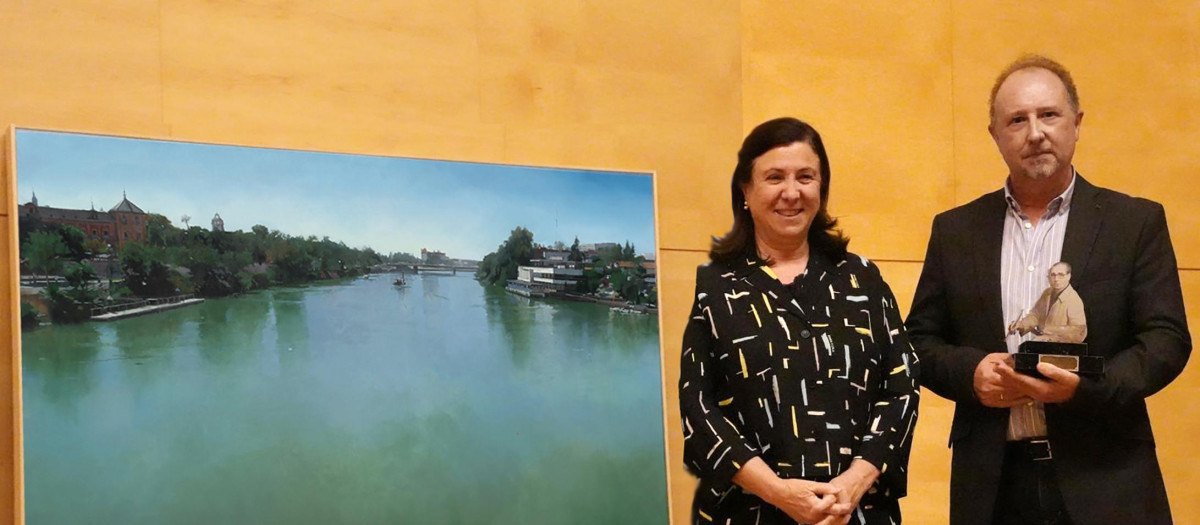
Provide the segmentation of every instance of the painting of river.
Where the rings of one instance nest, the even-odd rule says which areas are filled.
[[[39,199],[26,226],[60,234],[66,247],[36,269],[29,267],[53,238],[22,236],[22,299],[43,310],[21,334],[26,523],[34,525],[89,523],[153,524],[268,523],[309,524],[560,524],[667,523],[658,319],[654,306],[652,183],[648,175],[424,161],[136,140],[21,130],[16,136],[20,205]],[[97,210],[119,224],[122,202],[134,202],[149,230],[112,227],[113,237],[132,231],[132,242],[118,243],[76,221],[91,247],[72,249],[66,227],[53,226],[56,210]],[[148,262],[161,258],[163,286],[155,290]],[[161,306],[157,296],[188,297],[186,304]],[[88,306],[64,313],[60,303],[86,301]]]

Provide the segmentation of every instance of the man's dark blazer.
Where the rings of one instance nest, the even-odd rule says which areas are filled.
[[[1061,259],[1072,265],[1072,283],[1085,303],[1090,354],[1105,356],[1107,369],[1102,379],[1083,378],[1074,397],[1065,403],[1045,406],[1054,467],[1067,510],[1076,525],[1124,523],[1169,524],[1171,519],[1144,398],[1162,389],[1183,370],[1191,350],[1177,267],[1162,205],[1094,186],[1076,175]],[[980,525],[991,521],[1001,473],[1009,410],[984,407],[973,393],[974,370],[987,353],[1007,352],[1001,297],[1001,246],[1007,204],[1002,189],[936,216],[926,257],[906,326],[922,363],[921,384],[956,404],[949,442],[953,449],[950,521],[956,525]]]

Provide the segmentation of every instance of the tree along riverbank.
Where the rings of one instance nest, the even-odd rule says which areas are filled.
[[[389,259],[370,248],[352,248],[328,238],[291,236],[258,224],[248,232],[209,230],[194,226],[183,229],[175,227],[165,216],[150,213],[146,219],[146,235],[144,241],[126,241],[119,250],[95,238],[89,238],[77,227],[22,217],[19,224],[22,267],[35,278],[54,276],[41,292],[48,304],[44,314],[54,323],[81,322],[90,319],[92,310],[134,301],[190,294],[206,298],[221,297],[278,286],[289,286],[361,275],[370,271],[370,267]],[[39,321],[39,310],[31,304],[22,302],[22,327],[36,326]]]

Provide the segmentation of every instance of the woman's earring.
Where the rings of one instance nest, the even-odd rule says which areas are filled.
[[[748,204],[748,202],[744,201],[743,202],[743,209],[747,210],[749,209]]]

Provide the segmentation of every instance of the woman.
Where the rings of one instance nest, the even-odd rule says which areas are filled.
[[[898,498],[905,494],[907,462],[918,405],[917,360],[906,334],[892,293],[874,264],[846,251],[847,242],[828,213],[830,166],[819,134],[809,125],[788,117],[759,124],[744,140],[731,183],[734,223],[729,234],[714,240],[709,263],[698,268],[695,303],[685,332],[681,365],[680,398],[685,444],[684,460],[689,470],[701,479],[693,504],[693,522],[723,524],[821,523],[900,523]]]

